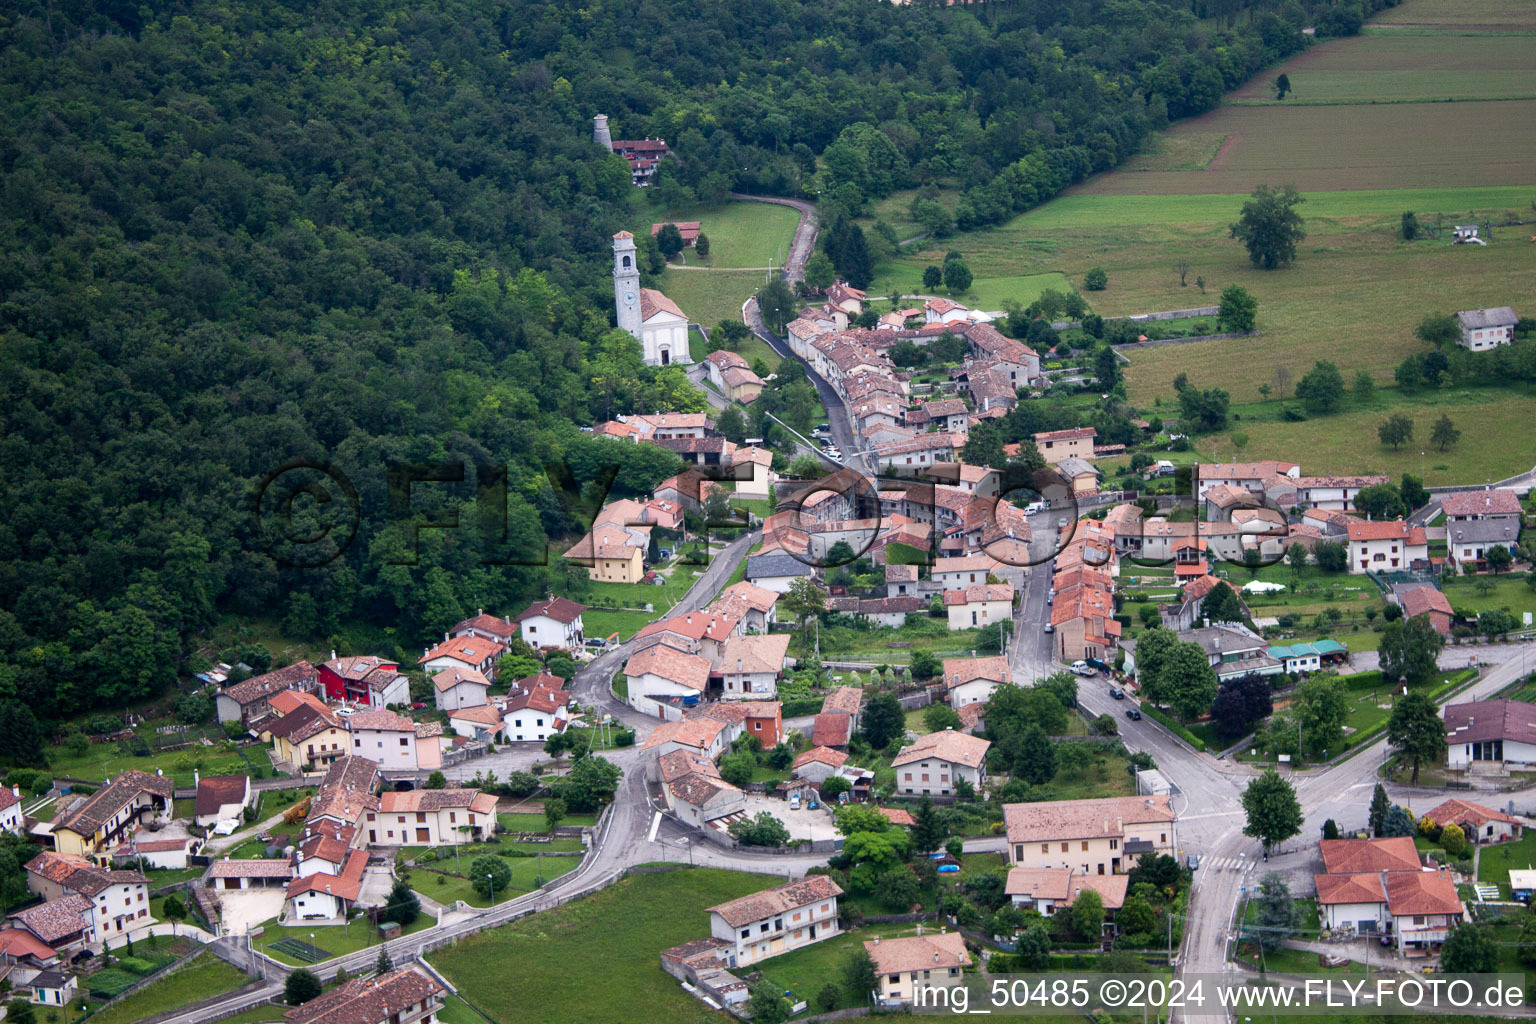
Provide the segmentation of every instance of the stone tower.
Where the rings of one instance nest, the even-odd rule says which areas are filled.
[[[613,146],[607,116],[603,114],[594,116],[594,141],[605,149],[611,151]]]
[[[632,233],[621,231],[613,236],[614,266],[613,274],[618,327],[640,339],[642,324],[639,276],[637,262],[637,252]]]

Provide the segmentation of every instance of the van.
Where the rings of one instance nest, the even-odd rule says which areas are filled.
[[[801,794],[797,791],[790,794],[789,799],[789,809],[799,811],[801,804]]]
[[[1046,503],[1039,501],[1028,503],[1024,509],[1026,516],[1033,515],[1045,510]]]

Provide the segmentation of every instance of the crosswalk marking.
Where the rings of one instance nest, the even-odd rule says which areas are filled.
[[[1242,870],[1250,866],[1252,862],[1245,858],[1237,858],[1223,857],[1221,858],[1202,858],[1201,867],[1210,870]]]

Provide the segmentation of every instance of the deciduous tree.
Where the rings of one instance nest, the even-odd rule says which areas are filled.
[[[1260,776],[1252,780],[1244,791],[1242,802],[1246,818],[1244,834],[1260,840],[1266,854],[1277,844],[1299,834],[1303,819],[1301,808],[1292,786],[1273,769],[1266,769]]]
[[[1230,236],[1243,242],[1254,265],[1270,270],[1287,265],[1294,260],[1297,243],[1306,237],[1303,220],[1294,208],[1306,201],[1291,184],[1276,190],[1267,185],[1260,185],[1254,191],[1250,200],[1244,204],[1238,221],[1230,225]]]
[[[1221,292],[1218,316],[1218,325],[1226,332],[1249,332],[1255,329],[1258,304],[1256,298],[1240,285],[1233,284],[1227,287]]]

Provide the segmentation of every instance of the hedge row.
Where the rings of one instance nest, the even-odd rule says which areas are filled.
[[[1144,701],[1140,706],[1140,710],[1182,739],[1197,751],[1204,753],[1207,749],[1207,744],[1168,714]]]

